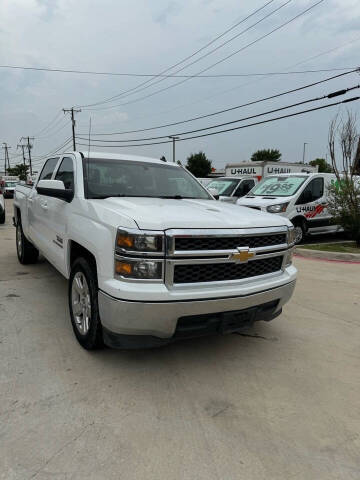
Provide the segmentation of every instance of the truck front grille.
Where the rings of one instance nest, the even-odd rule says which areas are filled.
[[[174,284],[208,282],[228,281],[249,278],[280,271],[282,266],[283,255],[263,259],[250,261],[246,264],[226,263],[191,264],[175,265],[174,270]]]
[[[274,234],[246,236],[225,236],[223,237],[219,236],[197,237],[175,237],[175,251],[181,251],[223,250],[235,249],[238,247],[258,248],[277,245],[286,244],[287,238],[285,233],[277,233],[279,234]]]

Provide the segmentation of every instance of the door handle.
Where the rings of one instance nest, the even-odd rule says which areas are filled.
[[[48,209],[47,202],[42,203],[40,204],[43,209],[46,210]]]
[[[29,198],[28,199],[28,203],[33,203],[33,199]]]

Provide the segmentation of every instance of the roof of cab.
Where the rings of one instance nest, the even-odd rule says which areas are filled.
[[[76,152],[82,154],[86,157],[90,156],[90,158],[101,160],[116,160],[123,161],[121,160],[146,162],[160,164],[164,165],[165,164],[175,166],[177,166],[177,164],[167,162],[154,158],[134,155],[102,152],[92,151],[88,152],[87,150],[82,152]],[[74,152],[65,152],[68,153],[76,153]]]

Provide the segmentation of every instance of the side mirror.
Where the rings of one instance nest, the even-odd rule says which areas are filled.
[[[208,190],[211,195],[217,200],[219,200],[219,193],[217,189],[215,188],[209,188]]]
[[[71,189],[65,189],[63,181],[57,180],[40,180],[37,185],[36,189],[39,194],[47,196],[61,199],[67,202],[71,202],[74,196],[74,191]]]

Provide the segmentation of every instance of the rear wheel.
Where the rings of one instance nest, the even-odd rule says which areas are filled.
[[[4,224],[5,222],[5,210],[2,210],[0,206],[1,211],[0,212],[0,224]]]
[[[22,220],[18,219],[16,227],[16,241],[17,253],[18,259],[21,264],[27,264],[36,263],[38,259],[39,252],[26,238],[24,234],[22,228],[21,221]]]
[[[100,348],[103,346],[102,331],[98,306],[98,291],[96,270],[92,264],[85,258],[78,258],[73,264],[69,281],[69,288],[68,292],[69,300],[69,305],[71,320],[75,336],[82,347],[89,350]]]

